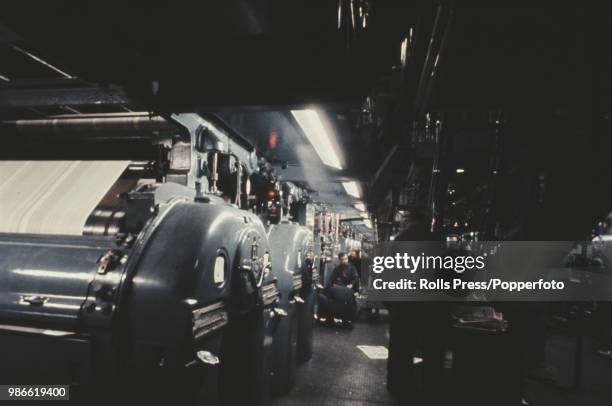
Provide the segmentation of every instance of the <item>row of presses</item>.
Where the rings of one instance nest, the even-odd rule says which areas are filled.
[[[11,162],[4,160],[9,195],[34,197],[4,215],[15,220],[2,222],[0,241],[0,382],[14,384],[69,384],[73,403],[114,404],[128,400],[201,405],[265,405],[271,396],[288,392],[294,383],[296,366],[309,360],[312,354],[313,324],[322,246],[313,239],[314,210],[303,188],[280,180],[273,166],[245,139],[214,115],[178,114],[163,117],[144,113],[116,113],[1,122],[0,131],[7,137]],[[86,207],[92,196],[102,196],[93,206]],[[82,224],[75,232],[66,224]]]

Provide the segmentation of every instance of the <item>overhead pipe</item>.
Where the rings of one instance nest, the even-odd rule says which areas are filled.
[[[54,135],[99,138],[144,138],[161,136],[165,134],[178,134],[178,129],[173,125],[160,116],[152,116],[147,113],[114,113],[112,114],[86,115],[72,115],[46,119],[33,119],[6,121],[1,124],[9,131],[14,130],[18,135],[31,136],[49,136]]]

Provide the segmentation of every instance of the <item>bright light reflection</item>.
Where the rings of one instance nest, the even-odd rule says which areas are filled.
[[[350,181],[352,182],[342,182],[342,184],[347,194],[354,197],[359,198],[361,198],[358,184],[354,181]]]
[[[362,211],[366,211],[366,207],[364,203],[359,202],[359,203],[354,204],[354,207],[358,210],[364,212]]]
[[[292,110],[291,112],[298,124],[324,164],[338,169],[342,169],[338,152],[334,148],[330,135],[325,129],[318,112],[309,108],[304,110]]]

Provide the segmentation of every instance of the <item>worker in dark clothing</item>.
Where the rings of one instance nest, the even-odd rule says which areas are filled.
[[[422,393],[423,397],[437,404],[441,403],[440,397],[444,394],[444,365],[447,346],[447,340],[451,328],[450,307],[447,303],[403,302],[394,302],[390,308],[389,347],[389,352],[387,364],[387,389],[400,400],[402,404],[413,404],[418,391],[414,359],[419,348],[423,358]]]
[[[360,251],[356,249],[352,249],[349,253],[348,255],[349,261],[356,269],[360,279],[361,281],[361,275],[362,267],[361,262]]]
[[[358,271],[354,265],[349,261],[349,258],[346,253],[341,253],[338,255],[339,263],[336,267],[332,272],[331,281],[332,286],[335,285],[340,285],[345,286],[351,289],[355,292],[357,292],[359,288],[359,276]]]
[[[451,327],[450,316],[450,307],[448,303],[440,302],[388,302],[387,306],[390,312],[389,343],[389,352],[387,364],[387,389],[400,400],[401,404],[413,404],[417,395],[417,382],[413,360],[419,348],[423,356],[423,396],[436,404],[441,404],[440,397],[446,393],[443,389],[445,355],[447,347],[447,338]],[[395,241],[434,241],[438,240],[430,230],[431,222],[427,216],[414,211],[408,215],[406,227],[395,239]]]
[[[338,255],[339,261],[338,266],[332,271],[331,280],[331,285],[325,288],[318,296],[318,315],[320,319],[325,319],[326,324],[334,324],[334,318],[341,319],[345,325],[350,326],[356,314],[356,301],[353,292],[357,292],[359,287],[359,279],[357,271],[353,265],[349,263],[348,257],[344,252]]]

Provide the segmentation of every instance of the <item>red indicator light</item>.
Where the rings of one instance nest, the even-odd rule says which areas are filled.
[[[268,145],[270,149],[274,149],[277,147],[278,141],[279,136],[277,131],[275,130],[271,130],[269,134],[268,143]]]

